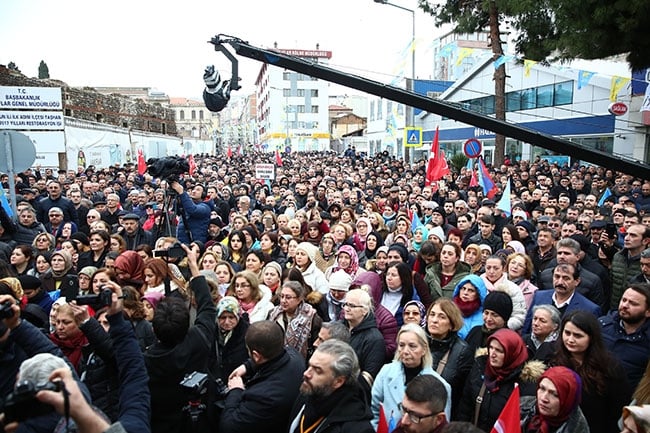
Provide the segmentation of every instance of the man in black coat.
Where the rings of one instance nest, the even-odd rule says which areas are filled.
[[[278,324],[272,321],[259,321],[250,325],[245,338],[246,344],[249,349],[250,359],[232,373],[228,382],[228,391],[220,421],[218,431],[233,433],[253,433],[263,431],[267,433],[286,433],[291,409],[298,395],[304,369],[304,359],[293,349],[284,347],[284,334]]]
[[[62,196],[62,184],[58,181],[54,180],[47,183],[48,196],[40,200],[37,209],[39,222],[44,223],[48,221],[49,210],[53,207],[59,207],[64,214],[63,221],[67,222],[72,221],[79,227],[79,223],[77,211],[72,201]]]
[[[372,415],[357,380],[359,369],[358,359],[354,351],[347,343],[334,339],[330,339],[320,344],[310,359],[308,368],[303,375],[303,381],[300,387],[300,398],[294,406],[291,417],[292,421],[288,433],[299,433],[303,431],[304,426],[312,426],[320,433],[350,432],[369,433],[374,431],[370,422]]]

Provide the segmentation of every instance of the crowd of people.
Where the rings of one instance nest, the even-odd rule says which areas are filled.
[[[465,167],[427,185],[425,160],[410,166],[383,153],[369,158],[348,151],[342,156],[330,153],[286,154],[273,179],[256,179],[255,164],[276,161],[264,153],[227,158],[195,155],[192,171],[159,180],[129,164],[64,171],[34,167],[16,175],[16,214],[0,206],[0,396],[10,401],[27,384],[62,383],[67,392],[41,391],[35,397],[57,411],[16,416],[15,408],[4,412],[7,431],[114,431],[168,433],[191,431],[270,432],[490,432],[515,388],[521,393],[521,432],[650,432],[650,181],[594,166],[560,166],[538,159],[488,168],[498,192],[484,192]],[[509,182],[511,194],[507,209],[500,199]]]

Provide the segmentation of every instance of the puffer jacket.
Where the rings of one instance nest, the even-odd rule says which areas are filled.
[[[355,327],[351,329],[351,333],[350,344],[359,358],[359,364],[362,374],[366,372],[374,379],[381,369],[384,364],[385,358],[385,343],[382,335],[377,328],[374,313],[368,313],[364,319]],[[349,327],[349,325],[345,319],[344,324]]]
[[[533,360],[527,362],[513,371],[499,383],[495,391],[491,392],[486,388],[484,392],[476,426],[484,431],[490,431],[494,425],[514,388],[516,382],[519,386],[521,396],[534,396],[536,393],[537,381],[547,367],[540,361]],[[480,393],[481,388],[484,382],[484,373],[487,361],[487,350],[480,350],[467,379],[459,405],[457,416],[458,421],[465,421],[474,423],[476,400]]]
[[[433,264],[427,267],[424,280],[429,287],[433,300],[442,297],[452,298],[454,289],[461,279],[471,273],[471,266],[464,262],[459,261],[456,268],[454,275],[450,282],[443,286],[441,286],[440,276],[442,272],[441,265],[439,262]]]
[[[624,248],[615,254],[612,260],[611,269],[612,293],[609,308],[612,310],[617,310],[622,295],[628,286],[628,281],[633,278],[642,273],[640,265],[640,255],[630,257],[629,252],[626,248]]]
[[[464,322],[462,327],[458,332],[458,336],[464,339],[473,327],[484,324],[482,316],[483,310],[483,305],[485,298],[488,294],[487,289],[482,279],[478,275],[470,274],[461,279],[456,285],[453,292],[452,299],[456,298],[459,294],[462,287],[469,281],[475,288],[476,286],[481,305],[476,312],[469,316],[463,318]]]
[[[507,323],[507,327],[518,332],[523,326],[526,318],[527,308],[525,299],[521,289],[518,285],[508,280],[505,273],[498,280],[493,283],[488,280],[484,273],[481,277],[486,286],[488,293],[496,290],[504,292],[510,296],[513,304],[512,314]]]

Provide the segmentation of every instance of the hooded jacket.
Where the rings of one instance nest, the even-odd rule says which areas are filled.
[[[441,282],[440,277],[442,273],[442,265],[438,262],[434,263],[426,268],[425,281],[429,287],[431,293],[434,300],[440,297],[444,297],[451,298],[455,287],[461,279],[471,273],[471,268],[466,262],[459,261],[457,264],[456,269],[452,278],[445,286],[441,286]]]
[[[480,302],[478,310],[468,317],[463,318],[464,322],[462,327],[458,332],[458,336],[464,339],[473,327],[484,324],[482,316],[483,310],[483,305],[485,298],[488,294],[487,289],[482,279],[478,276],[473,274],[469,274],[459,280],[454,289],[452,299],[456,298],[460,293],[460,289],[469,281],[477,290]]]

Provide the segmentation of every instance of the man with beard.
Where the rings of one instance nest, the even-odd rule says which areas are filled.
[[[294,406],[291,419],[290,433],[299,433],[304,431],[333,432],[366,432],[370,433],[374,431],[370,423],[372,416],[357,380],[360,371],[357,357],[353,349],[346,343],[336,339],[330,339],[320,344],[310,359],[308,367],[303,376],[303,381],[300,387],[300,398]]]
[[[448,423],[445,413],[445,408],[447,397],[447,392],[441,381],[431,375],[418,375],[409,382],[405,390],[400,407],[402,416],[398,425],[394,431],[396,433],[436,433],[441,432]]]
[[[602,329],[604,343],[607,348],[614,356],[618,358],[627,373],[629,383],[633,390],[637,386],[646,368],[650,354],[650,284],[631,284],[624,292],[619,303],[617,311],[610,312],[610,314],[599,318]]]

